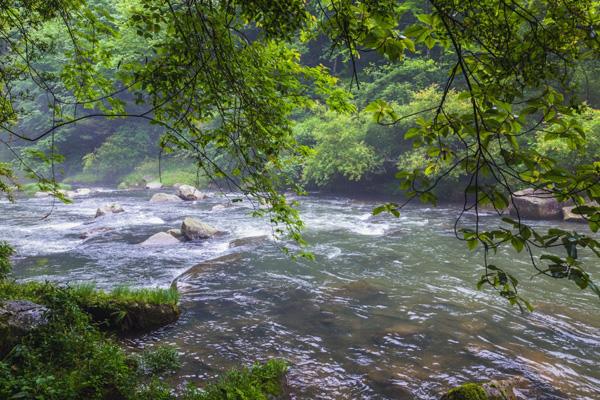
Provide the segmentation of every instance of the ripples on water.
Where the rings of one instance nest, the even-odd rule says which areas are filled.
[[[15,204],[3,204],[0,237],[17,246],[16,274],[23,279],[46,279],[66,282],[94,280],[103,288],[125,283],[144,286],[168,286],[175,277],[200,262],[233,253],[239,254],[196,275],[183,276],[181,285],[184,314],[178,323],[130,343],[139,347],[161,342],[175,343],[183,350],[185,363],[181,373],[182,380],[196,380],[214,376],[224,369],[271,357],[283,357],[291,362],[290,379],[294,396],[299,399],[433,399],[450,386],[466,381],[524,375],[535,383],[539,399],[600,399],[600,318],[597,299],[592,294],[540,278],[532,284],[527,280],[531,274],[527,261],[511,253],[500,254],[497,262],[518,272],[526,295],[538,307],[535,313],[523,315],[502,300],[473,288],[480,274],[478,254],[470,255],[452,234],[455,210],[415,208],[405,211],[399,219],[369,215],[375,203],[338,199],[303,198],[303,214],[317,262],[295,262],[285,257],[273,243],[229,249],[229,240],[271,233],[269,225],[248,216],[248,206],[211,212],[211,207],[225,200],[219,197],[194,203],[148,203],[151,193],[106,191],[76,200],[74,205],[57,205],[49,219],[40,219],[50,208],[51,199],[24,199]],[[187,243],[168,248],[143,248],[137,245],[151,235],[179,225],[185,215],[197,217],[229,232],[227,236],[198,243]],[[116,200],[127,212],[94,221],[95,208]]]

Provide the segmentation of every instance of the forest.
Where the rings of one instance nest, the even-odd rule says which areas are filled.
[[[0,399],[594,399],[600,397],[600,328],[598,272],[600,215],[600,1],[590,0],[97,0],[0,1]]]

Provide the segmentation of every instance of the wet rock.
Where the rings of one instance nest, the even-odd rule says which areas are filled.
[[[236,239],[229,243],[229,248],[233,248],[245,246],[258,246],[267,242],[270,238],[266,235],[261,235],[259,236],[254,236]]]
[[[35,199],[36,198],[42,198],[49,197],[51,193],[39,191],[34,194]]]
[[[182,229],[170,229],[166,232],[179,240],[186,240],[186,239],[181,230]]]
[[[536,190],[530,188],[515,192],[512,197],[514,204],[510,206],[509,211],[511,215],[529,219],[559,219],[562,215],[562,208],[565,204],[557,201],[550,192],[543,190]]]
[[[170,246],[175,245],[180,243],[180,240],[175,237],[169,233],[165,232],[160,232],[153,235],[140,244],[142,246]]]
[[[526,385],[527,381],[523,378],[519,377],[516,377],[504,380],[494,380],[484,383],[466,383],[449,390],[447,393],[442,396],[440,400],[517,400],[521,398],[515,391],[518,387]]]
[[[133,302],[115,301],[110,301],[100,304],[84,304],[80,306],[85,312],[89,314],[94,322],[104,329],[124,333],[141,333],[156,329],[171,324],[179,319],[180,311],[178,305],[166,304],[154,304]]]
[[[181,227],[181,230],[185,237],[189,240],[207,239],[219,233],[217,229],[210,225],[204,223],[196,219],[188,217],[183,220]]]
[[[181,198],[175,195],[163,193],[155,193],[150,200],[150,202],[160,203],[165,202],[181,202],[182,200]]]
[[[120,205],[116,203],[111,203],[113,204],[107,204],[97,209],[97,211],[95,217],[96,218],[110,214],[114,214],[121,213],[125,211]]]
[[[157,190],[162,188],[163,186],[161,182],[157,181],[151,181],[153,182],[149,182],[145,185],[145,189],[152,190]]]
[[[19,341],[24,336],[47,323],[46,313],[48,309],[41,305],[25,300],[12,300],[0,303],[0,356],[4,355],[12,349]]]
[[[227,207],[225,205],[221,204],[214,205],[211,209],[212,212],[221,211],[225,210]]]
[[[184,200],[188,201],[192,201],[205,199],[208,196],[192,186],[188,185],[181,185],[177,190],[177,196]]]

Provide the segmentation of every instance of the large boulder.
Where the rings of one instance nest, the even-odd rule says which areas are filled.
[[[192,201],[205,199],[208,196],[192,186],[188,185],[180,185],[176,192],[177,196],[184,200],[188,201]]]
[[[122,206],[116,203],[111,203],[113,204],[107,204],[97,209],[96,215],[95,216],[96,218],[111,214],[121,213],[125,211]]]
[[[146,246],[170,246],[175,245],[180,243],[179,239],[178,239],[169,233],[165,232],[160,232],[153,235],[139,245]]]
[[[558,202],[550,192],[543,190],[530,188],[515,192],[512,196],[512,203],[509,209],[511,215],[527,219],[560,219],[562,215],[562,208],[565,204]]]
[[[182,200],[181,198],[175,195],[164,193],[155,193],[150,200],[150,202],[162,203],[163,202],[181,202]]]
[[[522,397],[517,397],[517,393],[515,393],[515,389],[526,386],[527,382],[524,378],[517,377],[504,380],[494,380],[484,383],[466,383],[450,390],[442,396],[440,400],[517,400]]]
[[[11,350],[13,346],[17,344],[21,338],[36,329],[48,323],[46,316],[48,309],[41,305],[25,300],[13,300],[0,303],[0,357],[4,355]]]
[[[204,223],[196,219],[188,217],[183,220],[181,227],[181,230],[184,236],[189,240],[207,239],[219,233],[217,229],[210,225]]]
[[[152,190],[157,190],[162,188],[163,187],[162,183],[157,181],[152,181],[154,182],[149,182],[145,185],[145,189]]]

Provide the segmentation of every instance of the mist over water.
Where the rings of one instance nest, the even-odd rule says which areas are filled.
[[[184,352],[181,382],[212,377],[225,369],[272,357],[286,358],[291,365],[289,377],[293,396],[299,399],[435,399],[451,386],[470,380],[483,380],[518,375],[529,378],[544,399],[600,399],[600,301],[591,293],[540,276],[531,282],[532,269],[525,256],[508,251],[500,253],[493,262],[513,271],[520,278],[523,294],[536,306],[536,312],[525,315],[488,291],[477,291],[474,286],[482,272],[480,253],[471,253],[454,237],[453,224],[458,211],[452,207],[432,208],[415,207],[404,211],[400,218],[370,215],[377,202],[310,197],[300,199],[306,234],[317,262],[289,259],[272,240],[229,249],[233,239],[271,234],[271,228],[265,221],[248,216],[252,208],[247,201],[235,207],[212,211],[213,205],[226,203],[226,198],[218,196],[192,203],[149,203],[150,191],[104,191],[76,199],[73,205],[53,204],[51,199],[21,199],[15,204],[4,203],[0,224],[0,239],[10,242],[17,249],[14,272],[18,278],[68,282],[93,281],[105,289],[123,284],[167,287],[179,275],[183,315],[176,324],[127,343],[133,347],[173,342]],[[206,241],[166,247],[144,247],[137,245],[154,233],[178,227],[185,216],[195,217],[229,233]],[[93,220],[97,207],[116,201],[127,211]],[[206,263],[186,274],[187,270],[201,262],[228,255],[222,263]],[[483,224],[497,223],[496,216],[483,216]]]

